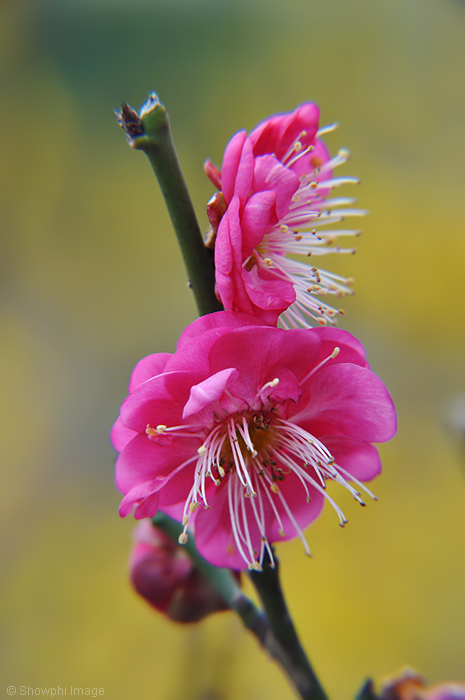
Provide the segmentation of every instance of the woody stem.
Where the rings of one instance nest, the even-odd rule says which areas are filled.
[[[264,563],[262,571],[250,571],[249,575],[259,595],[268,619],[273,637],[280,651],[280,660],[303,700],[327,700],[327,696],[319,682],[302,647],[288,610],[280,582],[279,571],[279,562],[274,552],[274,567],[269,560]]]
[[[187,271],[190,285],[194,294],[200,315],[211,313],[223,309],[215,294],[215,276],[212,252],[205,247],[200,229],[180,166],[172,138],[168,114],[165,108],[153,92],[140,116],[125,103],[116,117],[127,135],[129,143],[133,148],[143,151],[147,156],[154,171],[166,203],[182,254]]]

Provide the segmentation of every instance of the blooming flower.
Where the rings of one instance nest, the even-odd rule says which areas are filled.
[[[124,494],[119,513],[125,517],[135,506],[135,518],[151,517],[158,508],[185,525],[179,542],[186,542],[189,528],[194,531],[199,552],[215,566],[260,569],[266,551],[273,560],[270,543],[299,536],[309,554],[302,530],[317,517],[326,498],[336,510],[341,525],[347,523],[344,515],[327,491],[327,481],[334,481],[344,487],[363,505],[361,483],[379,474],[380,462],[376,448],[370,443],[389,440],[395,433],[395,413],[389,394],[379,378],[369,370],[362,345],[347,332],[332,328],[286,330],[261,324],[257,318],[237,313],[220,312],[199,318],[183,332],[174,355],[156,354],[141,360],[132,374],[129,392],[112,432],[113,445],[121,452],[116,465],[116,485]]]
[[[169,619],[180,622],[195,622],[214,612],[228,609],[228,607],[207,579],[198,571],[189,555],[149,520],[145,519],[139,523],[134,532],[134,544],[130,560],[130,574],[132,583],[135,589],[152,607],[166,615]]]
[[[405,667],[398,671],[392,676],[382,681],[380,700],[465,700],[465,683],[442,682],[431,686],[427,686],[425,679],[412,669]]]
[[[220,191],[210,200],[207,210],[212,227],[211,246],[216,234],[215,255],[217,293],[226,310],[253,314],[274,326],[280,316],[281,325],[288,328],[320,324],[333,324],[339,311],[318,298],[330,294],[340,297],[350,293],[351,280],[290,258],[286,254],[317,256],[333,252],[352,253],[353,249],[333,245],[336,238],[360,233],[351,229],[322,230],[323,226],[331,225],[349,216],[365,214],[362,210],[352,209],[353,198],[327,198],[334,187],[358,180],[350,177],[333,178],[333,168],[347,160],[348,152],[342,149],[333,159],[319,136],[336,126],[318,129],[319,109],[314,103],[305,103],[291,113],[273,116],[260,124],[248,135],[242,130],[232,138],[225,150],[221,172],[208,161],[205,165],[207,174]]]

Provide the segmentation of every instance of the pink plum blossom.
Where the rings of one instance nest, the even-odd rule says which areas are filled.
[[[349,154],[343,149],[333,159],[318,135],[335,128],[318,129],[319,109],[314,103],[305,103],[291,113],[276,115],[259,124],[248,136],[243,130],[232,138],[225,150],[221,172],[208,161],[205,165],[206,173],[220,191],[210,200],[207,210],[212,227],[209,246],[215,244],[215,257],[217,292],[226,310],[251,314],[274,326],[280,316],[281,326],[289,328],[320,324],[334,324],[336,315],[341,312],[317,298],[331,294],[340,297],[351,292],[351,280],[290,258],[286,254],[317,256],[333,252],[352,253],[353,249],[332,246],[336,238],[360,233],[351,229],[330,230],[321,228],[341,221],[346,217],[366,213],[350,207],[355,200],[348,198],[328,198],[332,189],[347,182],[358,182],[355,178],[345,177],[333,178],[333,168],[346,161]]]
[[[392,401],[383,383],[368,367],[362,345],[348,332],[328,327],[286,330],[262,324],[256,317],[230,312],[219,312],[199,318],[182,333],[175,354],[155,354],[140,361],[131,376],[130,391],[112,431],[113,444],[120,453],[116,467],[116,485],[124,495],[119,512],[124,517],[135,508],[135,518],[152,517],[158,509],[185,525],[179,542],[186,542],[189,530],[195,533],[197,549],[212,564],[233,569],[261,568],[266,551],[273,562],[271,543],[299,536],[309,554],[302,530],[318,516],[326,499],[333,505],[342,526],[347,520],[326,487],[332,480],[349,491],[363,506],[362,491],[370,493],[362,483],[378,475],[382,466],[374,443],[388,440],[395,434],[396,420]]]
[[[134,531],[134,544],[130,560],[130,577],[135,590],[154,608],[172,620],[179,622],[195,622],[214,612],[229,609],[226,604],[206,578],[198,571],[189,555],[148,519],[139,522]]]

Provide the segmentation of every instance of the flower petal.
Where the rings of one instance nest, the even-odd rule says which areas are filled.
[[[396,415],[392,400],[383,382],[368,369],[353,364],[346,363],[323,367],[309,380],[311,399],[300,422],[305,429],[315,435],[340,433],[365,442],[383,442],[392,438],[396,431]]]
[[[162,373],[168,361],[172,357],[172,353],[157,353],[148,356],[139,361],[136,365],[131,375],[129,386],[129,392],[131,392],[138,386],[148,379]]]
[[[227,387],[239,374],[235,368],[228,368],[212,375],[202,382],[191,387],[189,399],[184,408],[182,418],[185,419],[197,413],[221,397]]]

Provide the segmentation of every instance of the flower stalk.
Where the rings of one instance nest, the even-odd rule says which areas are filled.
[[[327,700],[327,696],[319,682],[301,645],[287,607],[280,581],[279,572],[279,562],[274,552],[274,566],[269,561],[264,564],[262,571],[250,571],[249,576],[257,591],[265,610],[274,638],[281,651],[281,661],[286,671],[304,700]]]
[[[169,119],[166,109],[159,101],[155,93],[151,93],[139,116],[128,104],[123,104],[121,112],[115,113],[119,123],[127,135],[129,144],[133,149],[141,150],[146,154],[155,173],[167,206],[181,250],[188,275],[190,284],[201,316],[224,308],[215,296],[215,277],[212,252],[205,247],[200,229],[179,163],[171,134]]]

